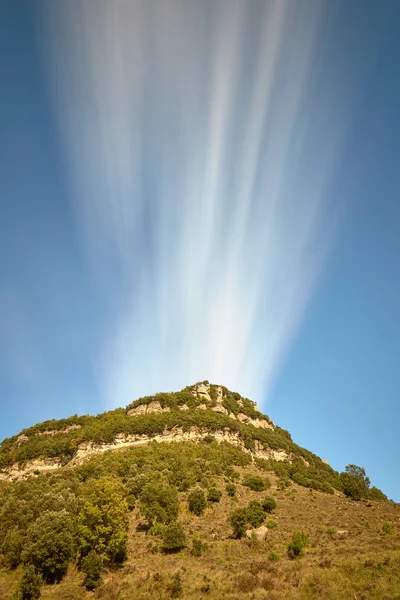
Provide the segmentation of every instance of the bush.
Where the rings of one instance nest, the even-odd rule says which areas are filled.
[[[189,510],[197,516],[201,516],[207,504],[205,495],[203,490],[199,488],[196,488],[189,494],[188,499]]]
[[[225,488],[228,495],[228,496],[233,497],[236,495],[236,487],[235,485],[231,483],[227,483]]]
[[[177,490],[172,486],[165,484],[148,483],[143,488],[140,495],[140,510],[142,514],[147,520],[150,526],[157,521],[166,524],[176,520],[178,513],[179,502]]]
[[[392,524],[388,522],[384,522],[381,529],[382,533],[386,534],[391,535],[395,532],[394,531]]]
[[[183,591],[181,579],[181,577],[179,573],[177,573],[173,576],[171,584],[168,587],[170,593],[170,597],[173,598],[177,598],[181,596]]]
[[[242,484],[247,487],[254,491],[263,491],[269,487],[270,487],[270,483],[268,479],[261,477],[257,475],[245,475],[242,481]]]
[[[280,559],[280,555],[276,552],[271,550],[268,555],[268,559],[272,562],[278,562]]]
[[[276,501],[273,497],[269,496],[266,496],[262,502],[262,507],[265,512],[269,513],[273,511],[276,507],[277,505]]]
[[[85,574],[84,585],[87,590],[93,590],[99,583],[101,579],[101,573],[103,569],[103,557],[92,550],[86,557],[84,557],[81,563],[81,571]]]
[[[255,528],[261,526],[265,519],[265,513],[261,504],[257,500],[253,500],[248,503],[246,510],[247,521]]]
[[[27,565],[24,569],[23,575],[18,587],[17,592],[16,598],[19,600],[35,600],[40,598],[41,594],[40,589],[42,581],[40,576],[37,574],[33,565]]]
[[[207,498],[209,502],[219,502],[221,498],[222,494],[222,492],[215,487],[213,487],[209,489]]]
[[[196,538],[194,538],[192,543],[191,554],[194,556],[201,556],[203,548],[203,545],[200,539]]]
[[[163,547],[164,551],[169,552],[177,552],[184,548],[186,544],[186,536],[183,528],[181,524],[177,521],[173,522],[166,526],[163,535]]]
[[[245,535],[247,523],[247,512],[245,508],[241,507],[232,512],[229,517],[229,522],[233,529],[233,533],[234,537],[238,539],[243,537]]]
[[[302,556],[303,550],[308,544],[308,537],[306,533],[302,531],[295,531],[293,533],[291,542],[288,544],[287,549],[289,558],[293,559]]]
[[[278,526],[278,522],[272,519],[267,521],[266,526],[269,529],[274,528]]]

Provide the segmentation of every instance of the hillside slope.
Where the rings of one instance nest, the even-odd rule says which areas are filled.
[[[89,597],[120,600],[155,598],[318,598],[399,598],[400,537],[399,506],[386,500],[385,496],[367,483],[361,469],[341,475],[309,451],[296,445],[288,433],[259,412],[254,403],[222,387],[203,382],[178,392],[141,398],[127,407],[93,417],[85,416],[38,424],[1,443],[0,520],[0,600],[13,597],[26,600],[36,584],[44,598],[73,600]],[[362,499],[357,502],[345,496],[343,490],[357,497],[348,483],[349,477]]]

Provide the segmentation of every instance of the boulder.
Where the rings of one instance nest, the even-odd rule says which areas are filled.
[[[266,526],[262,525],[259,528],[247,530],[246,533],[246,537],[249,539],[255,538],[256,540],[260,542],[265,541],[266,537],[267,537],[268,529]]]

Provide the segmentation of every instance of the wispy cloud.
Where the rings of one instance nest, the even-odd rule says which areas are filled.
[[[220,0],[216,2],[178,1],[71,0],[67,3],[42,2],[40,12],[47,58],[76,208],[76,217],[88,261],[88,270],[96,279],[99,294],[109,300],[102,345],[93,347],[93,360],[107,405],[118,405],[139,395],[163,389],[174,389],[203,378],[222,383],[260,401],[269,391],[300,324],[328,250],[334,211],[328,199],[330,184],[342,138],[338,106],[317,104],[313,77],[319,33],[321,3],[278,0],[269,3]]]

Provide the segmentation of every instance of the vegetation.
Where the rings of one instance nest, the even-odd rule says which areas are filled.
[[[308,537],[306,533],[302,531],[293,531],[292,539],[289,543],[287,549],[289,558],[293,559],[302,556],[303,550],[308,544]]]
[[[201,516],[205,509],[207,504],[205,494],[203,490],[199,488],[196,488],[189,494],[188,499],[188,503],[190,511],[196,515]]]
[[[53,472],[13,483],[0,481],[0,600],[39,598],[40,591],[49,600],[84,600],[93,589],[98,600],[185,597],[232,598],[244,597],[284,599],[369,597],[375,600],[400,596],[397,574],[400,567],[399,507],[370,485],[364,469],[351,465],[340,475],[313,454],[295,445],[285,430],[256,428],[210,410],[194,410],[205,401],[188,390],[181,395],[157,397],[161,405],[170,407],[170,412],[133,416],[121,409],[93,417],[78,417],[40,424],[22,433],[27,439],[10,438],[0,446],[0,458],[6,466],[22,456],[21,468],[29,457],[60,457],[66,466]],[[158,443],[95,455],[74,467],[70,459],[82,441],[112,441],[119,432],[151,435],[176,425],[184,430],[200,426],[202,433],[201,442]],[[236,432],[248,449],[257,440],[266,449],[284,449],[291,457],[292,462],[253,457],[243,446],[217,442],[213,432],[224,429]],[[223,398],[232,413],[249,411],[260,417],[251,402],[231,393]],[[266,524],[269,531],[265,541],[244,539],[247,530]],[[209,404],[222,401],[219,390],[211,386]],[[353,502],[353,489],[362,490],[358,502]],[[190,410],[181,411],[184,402]],[[291,559],[302,556],[301,562]]]

